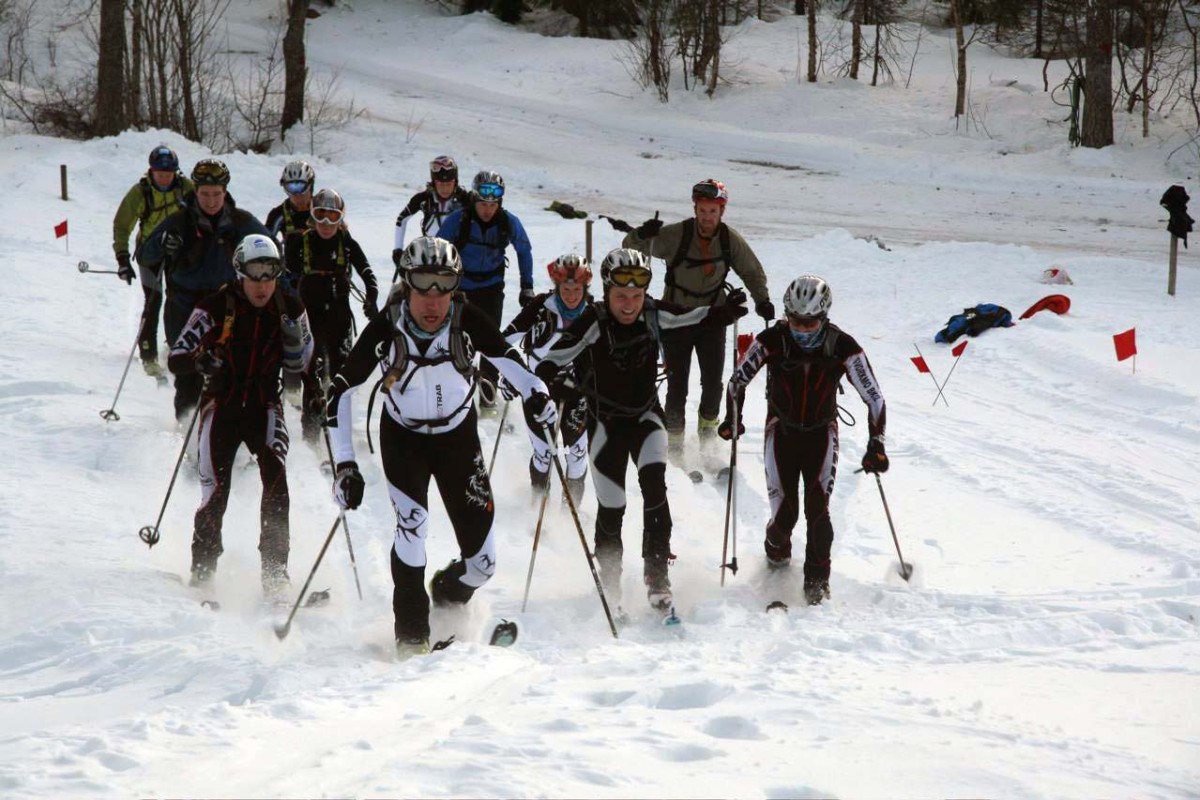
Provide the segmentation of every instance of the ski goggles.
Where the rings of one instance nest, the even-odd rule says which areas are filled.
[[[236,270],[237,274],[244,279],[256,282],[266,282],[277,280],[282,274],[283,269],[280,261],[271,259],[258,259],[247,262]]]
[[[498,184],[492,183],[479,184],[475,191],[480,198],[490,201],[499,201],[504,195],[504,187]]]
[[[312,210],[311,215],[315,222],[328,225],[336,225],[340,224],[344,216],[343,212],[335,209],[318,208]]]
[[[448,294],[457,290],[461,282],[461,275],[456,271],[444,269],[416,268],[408,271],[405,276],[405,281],[416,293],[425,294],[435,292],[442,294]]]
[[[651,270],[637,266],[621,266],[611,270],[609,274],[609,281],[613,286],[624,287],[645,288],[649,286],[652,278]]]
[[[702,199],[725,201],[728,199],[727,192],[723,186],[713,183],[704,182],[694,185],[692,192],[693,200]]]
[[[283,184],[285,191],[290,195],[296,195],[301,194],[309,190],[311,185],[306,181],[288,181]]]
[[[224,164],[214,159],[205,159],[196,164],[191,174],[191,180],[195,186],[208,185],[227,186],[230,180],[230,173]]]
[[[453,159],[444,156],[435,159],[430,162],[429,167],[431,175],[435,180],[452,180],[457,179],[457,166]]]

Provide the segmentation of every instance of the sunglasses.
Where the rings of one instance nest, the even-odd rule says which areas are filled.
[[[266,282],[277,280],[282,274],[282,266],[280,262],[275,260],[260,259],[245,263],[237,272],[243,278],[255,282]]]
[[[343,212],[333,209],[315,209],[310,213],[315,222],[328,225],[335,225],[340,224],[344,216]]]
[[[406,282],[416,293],[427,294],[435,291],[441,294],[448,294],[457,290],[461,282],[461,276],[457,272],[439,269],[419,269],[409,270],[405,277]]]
[[[609,280],[611,284],[620,287],[646,288],[650,284],[652,277],[651,271],[642,267],[630,266],[623,266],[611,270],[609,274]]]
[[[308,182],[304,181],[289,181],[284,184],[285,191],[289,194],[294,195],[302,194],[310,188]]]
[[[500,200],[504,195],[504,187],[497,184],[487,183],[478,186],[476,192],[479,197],[492,200]]]

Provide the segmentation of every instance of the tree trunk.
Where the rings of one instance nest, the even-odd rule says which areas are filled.
[[[1113,35],[1112,13],[1110,0],[1093,0],[1087,11],[1086,51],[1085,62],[1085,99],[1081,129],[1081,146],[1098,148],[1114,144],[1113,124],[1112,61]]]
[[[1035,5],[1035,39],[1033,57],[1039,59],[1043,58],[1044,20],[1044,0],[1036,0]]]
[[[1142,133],[1144,139],[1149,137],[1149,121],[1151,94],[1151,90],[1149,81],[1155,58],[1154,41],[1155,3],[1150,0],[1144,0],[1143,13],[1144,38],[1142,72],[1141,80],[1142,86]]]
[[[124,86],[125,52],[125,0],[100,0],[100,11],[99,50],[97,76],[97,90],[95,100],[94,131],[97,136],[111,136],[120,133],[126,126],[127,119]]]
[[[191,12],[190,0],[186,9],[183,0],[175,0],[174,9],[178,24],[178,66],[180,81],[180,92],[183,105],[183,135],[192,141],[200,141],[201,137],[195,103],[195,93],[194,89],[196,78],[193,65],[199,32],[194,29],[194,22]]]
[[[849,77],[853,80],[857,80],[862,56],[862,21],[866,0],[854,0],[854,7],[852,15],[851,58]]]
[[[877,22],[875,26],[875,34],[873,52],[873,69],[872,73],[871,86],[877,86],[879,72],[879,68],[881,60],[880,47],[880,32],[882,25]]]
[[[310,0],[288,0],[288,23],[282,46],[284,55],[285,73],[284,99],[281,117],[281,140],[285,139],[288,131],[295,124],[303,121],[305,88],[307,76],[305,37],[306,17]]]
[[[808,53],[807,74],[807,82],[817,82],[817,49],[816,14],[818,0],[807,0],[808,5],[807,10]]]
[[[131,40],[130,58],[127,67],[127,120],[132,126],[140,127],[142,120],[142,92],[141,67],[143,62],[142,53],[144,33],[141,0],[131,0],[130,5],[131,27],[130,42]]]
[[[956,69],[956,97],[954,114],[956,118],[963,116],[965,111],[967,52],[962,22],[961,6],[962,0],[951,0],[950,6],[955,30],[957,54]]]

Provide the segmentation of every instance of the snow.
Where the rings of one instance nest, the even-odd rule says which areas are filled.
[[[1181,250],[1178,296],[1165,295],[1166,218],[1156,201],[1171,182],[1195,187],[1196,161],[1165,123],[1150,141],[1119,120],[1119,144],[1101,151],[1069,149],[1061,110],[1041,90],[1041,65],[971,47],[973,100],[988,129],[954,130],[947,33],[926,32],[911,88],[794,82],[801,19],[744,23],[730,44],[734,82],[711,100],[674,88],[670,105],[634,88],[614,55],[621,45],[516,32],[485,15],[447,18],[422,1],[357,0],[309,24],[310,66],[341,71],[341,93],[367,112],[308,154],[321,184],[344,194],[354,235],[386,278],[395,216],[437,153],[455,154],[466,178],[480,167],[500,169],[541,264],[584,243],[584,226],[541,211],[553,199],[631,220],[688,215],[687,187],[710,174],[730,184],[728,222],[745,234],[764,263],[776,298],[794,275],[817,271],[834,286],[833,318],[864,345],[888,399],[890,472],[882,479],[903,551],[918,573],[904,584],[874,479],[852,473],[864,448],[865,410],[852,391],[842,399],[860,424],[842,429],[842,463],[832,505],[835,532],[831,602],[807,609],[795,585],[764,573],[760,541],[768,513],[761,458],[762,379],[751,388],[738,488],[739,572],[719,582],[725,487],[668,468],[680,632],[660,628],[641,600],[637,489],[627,510],[625,604],[633,619],[617,641],[610,636],[570,517],[552,497],[527,613],[520,609],[536,512],[526,487],[524,430],[502,438],[495,477],[501,567],[462,620],[434,613],[434,634],[459,633],[450,650],[400,663],[390,658],[390,512],[379,462],[358,445],[368,490],[364,507],[348,516],[365,597],[359,602],[340,531],[313,583],[334,590],[330,607],[300,611],[288,639],[278,642],[258,594],[257,475],[236,469],[213,614],[183,588],[198,481],[185,465],[163,519],[161,544],[148,551],[135,534],[155,519],[181,445],[169,397],[134,365],[117,405],[121,421],[103,423],[135,332],[142,296],[109,276],[80,275],[77,260],[111,269],[110,217],[153,146],[166,140],[188,166],[209,151],[159,130],[79,143],[8,131],[0,141],[0,180],[7,189],[0,243],[10,275],[0,299],[0,408],[6,447],[0,466],[0,794],[12,798],[167,796],[846,796],[1195,797],[1200,790],[1200,490],[1193,467],[1200,444],[1200,276],[1190,251]],[[1069,315],[1045,313],[971,340],[941,401],[909,361],[917,343],[940,380],[954,360],[932,337],[949,316],[982,301],[1000,303],[1016,314],[1054,291],[1072,298]],[[303,582],[336,515],[317,452],[302,443],[292,415],[292,581]],[[261,216],[278,201],[284,153],[226,154],[238,203]],[[266,4],[244,4],[230,28],[239,47],[263,46]],[[434,500],[429,562],[437,568],[455,554],[443,511]],[[477,644],[496,618],[518,619],[522,636],[511,650]],[[1111,336],[1136,326],[1138,362],[1115,362]],[[1075,286],[1039,284],[1049,265],[1067,268]],[[57,164],[70,166],[71,201],[58,199]],[[598,222],[596,253],[617,245],[620,236]],[[788,615],[762,613],[776,597],[792,605]],[[70,253],[51,229],[68,218]],[[491,447],[497,422],[483,421],[484,447]]]

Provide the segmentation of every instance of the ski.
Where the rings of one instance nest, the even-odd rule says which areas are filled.
[[[519,630],[515,622],[507,620],[501,620],[493,629],[487,642],[488,646],[510,647],[517,641]],[[447,649],[458,640],[454,634],[445,639],[433,643],[430,648],[430,652],[435,652]]]
[[[674,627],[679,626],[683,623],[681,619],[677,614],[673,603],[662,616],[661,623],[664,627]]]
[[[789,608],[787,604],[780,600],[775,600],[766,605],[766,612],[769,613],[773,611],[781,611],[785,614],[788,614]]]

